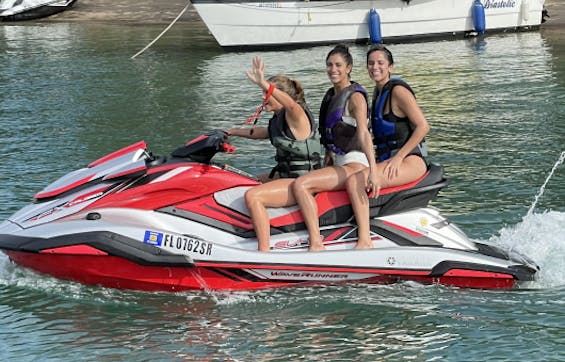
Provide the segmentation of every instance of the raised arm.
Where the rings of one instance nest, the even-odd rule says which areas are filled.
[[[305,125],[310,125],[306,114],[302,106],[295,101],[290,95],[280,89],[274,88],[270,91],[271,84],[265,80],[265,65],[263,60],[260,56],[253,57],[252,70],[246,72],[247,77],[261,88],[267,93],[271,92],[271,96],[282,105],[286,113],[286,118],[288,125],[298,138],[300,134],[306,133],[303,130]],[[312,130],[308,130],[308,135]],[[307,134],[302,136],[307,137]]]

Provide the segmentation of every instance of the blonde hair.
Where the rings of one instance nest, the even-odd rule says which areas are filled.
[[[270,77],[267,81],[273,83],[276,88],[286,93],[294,100],[305,109],[306,103],[304,92],[304,90],[300,81],[292,79],[287,76],[281,74]]]

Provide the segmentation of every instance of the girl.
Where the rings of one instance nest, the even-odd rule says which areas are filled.
[[[375,168],[366,168],[350,177],[346,182],[346,186],[358,226],[358,232],[359,236],[356,248],[361,249],[372,248],[372,241],[370,236],[368,195],[377,198],[380,188],[397,186],[414,181],[421,177],[427,170],[427,162],[425,158],[427,153],[423,138],[429,131],[428,123],[416,101],[413,91],[407,84],[399,79],[391,79],[394,61],[391,52],[385,47],[379,45],[370,49],[367,53],[367,67],[369,76],[376,84],[371,113],[371,119],[376,155],[379,162]]]
[[[321,148],[315,136],[315,130],[313,118],[306,106],[303,89],[300,83],[283,75],[277,75],[265,80],[264,76],[265,66],[261,57],[254,57],[252,70],[246,72],[247,77],[263,90],[263,103],[265,110],[274,114],[267,127],[239,128],[227,131],[228,135],[256,139],[269,139],[276,149],[276,156],[277,164],[270,175],[259,176],[260,181],[267,183],[249,189],[244,196],[251,217],[258,241],[258,251],[270,251],[270,227],[269,218],[266,207],[282,207],[297,204],[289,187],[295,178],[310,171],[321,167]]]

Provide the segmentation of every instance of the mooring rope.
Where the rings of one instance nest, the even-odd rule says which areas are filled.
[[[184,8],[170,24],[152,41],[145,47],[137,53],[130,58],[133,59],[144,52],[146,50],[152,45],[163,35],[171,28],[186,11],[189,8],[190,4],[190,0]]]

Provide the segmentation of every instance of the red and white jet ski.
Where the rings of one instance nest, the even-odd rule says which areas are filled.
[[[67,174],[35,195],[35,202],[23,208],[0,225],[0,248],[15,263],[58,278],[115,288],[152,291],[217,290],[245,290],[326,283],[387,283],[404,280],[478,288],[510,288],[520,281],[533,281],[539,268],[531,261],[513,252],[509,253],[494,246],[472,241],[428,204],[447,183],[440,166],[432,165],[426,175],[419,180],[401,187],[382,190],[377,200],[373,200],[371,226],[374,249],[354,250],[357,233],[346,191],[320,193],[316,196],[326,251],[308,252],[307,234],[299,207],[269,209],[271,224],[271,253],[258,252],[256,239],[243,197],[246,190],[259,183],[251,175],[229,166],[212,163],[211,159],[216,153],[234,151],[222,131],[213,131],[190,142],[165,157],[156,157],[146,150],[146,144],[142,141],[108,155],[83,168]]]

